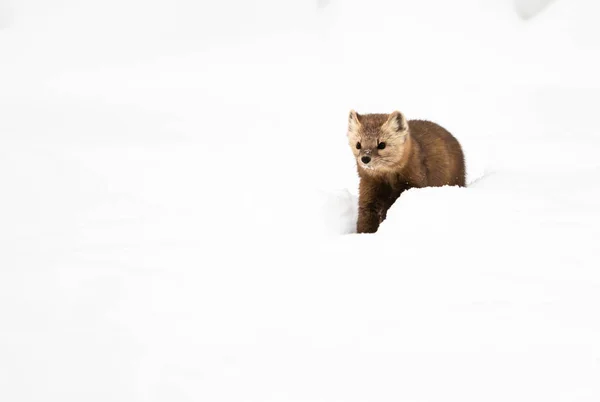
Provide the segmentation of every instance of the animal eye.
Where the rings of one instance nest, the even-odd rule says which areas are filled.
[[[380,142],[378,145],[378,149],[383,150],[381,149],[385,149],[386,145],[386,143],[384,142]]]
[[[361,149],[361,143],[359,142],[356,143],[356,148],[359,149]]]

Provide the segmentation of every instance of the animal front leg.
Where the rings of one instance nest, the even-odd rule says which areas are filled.
[[[386,209],[381,209],[379,212],[379,224],[380,224],[386,219],[387,211]]]
[[[381,210],[380,210],[373,206],[359,206],[358,214],[357,229],[357,233],[372,233],[376,232],[381,222]]]
[[[384,204],[379,211],[379,216],[380,220],[379,223],[381,223],[386,219],[388,211],[391,207],[396,201],[400,195],[404,190],[405,189],[402,189],[391,192],[387,198]]]
[[[373,182],[363,178],[360,184],[359,202],[357,228],[357,233],[373,233],[377,231],[381,222],[385,219],[387,208],[388,200],[391,195],[391,190],[389,186],[379,182]]]

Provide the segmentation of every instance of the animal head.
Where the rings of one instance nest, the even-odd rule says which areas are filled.
[[[401,112],[395,111],[390,114],[368,114],[360,115],[352,109],[349,115],[348,130],[347,134],[350,146],[356,159],[358,166],[368,173],[383,174],[396,170],[401,161],[404,154],[409,132],[407,120]]]

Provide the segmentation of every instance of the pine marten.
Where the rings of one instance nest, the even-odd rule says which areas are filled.
[[[421,120],[407,120],[401,112],[395,111],[390,114],[366,114],[360,115],[352,109],[349,115],[348,134],[349,144],[356,158],[358,174],[360,178],[359,189],[359,204],[357,226],[357,233],[374,233],[385,219],[388,210],[404,191],[411,188],[450,186],[465,186],[465,165],[463,151],[458,141],[447,130],[433,122]]]

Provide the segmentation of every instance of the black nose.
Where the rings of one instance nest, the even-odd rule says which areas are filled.
[[[367,156],[363,156],[361,159],[362,162],[366,164],[370,163],[371,157]]]

